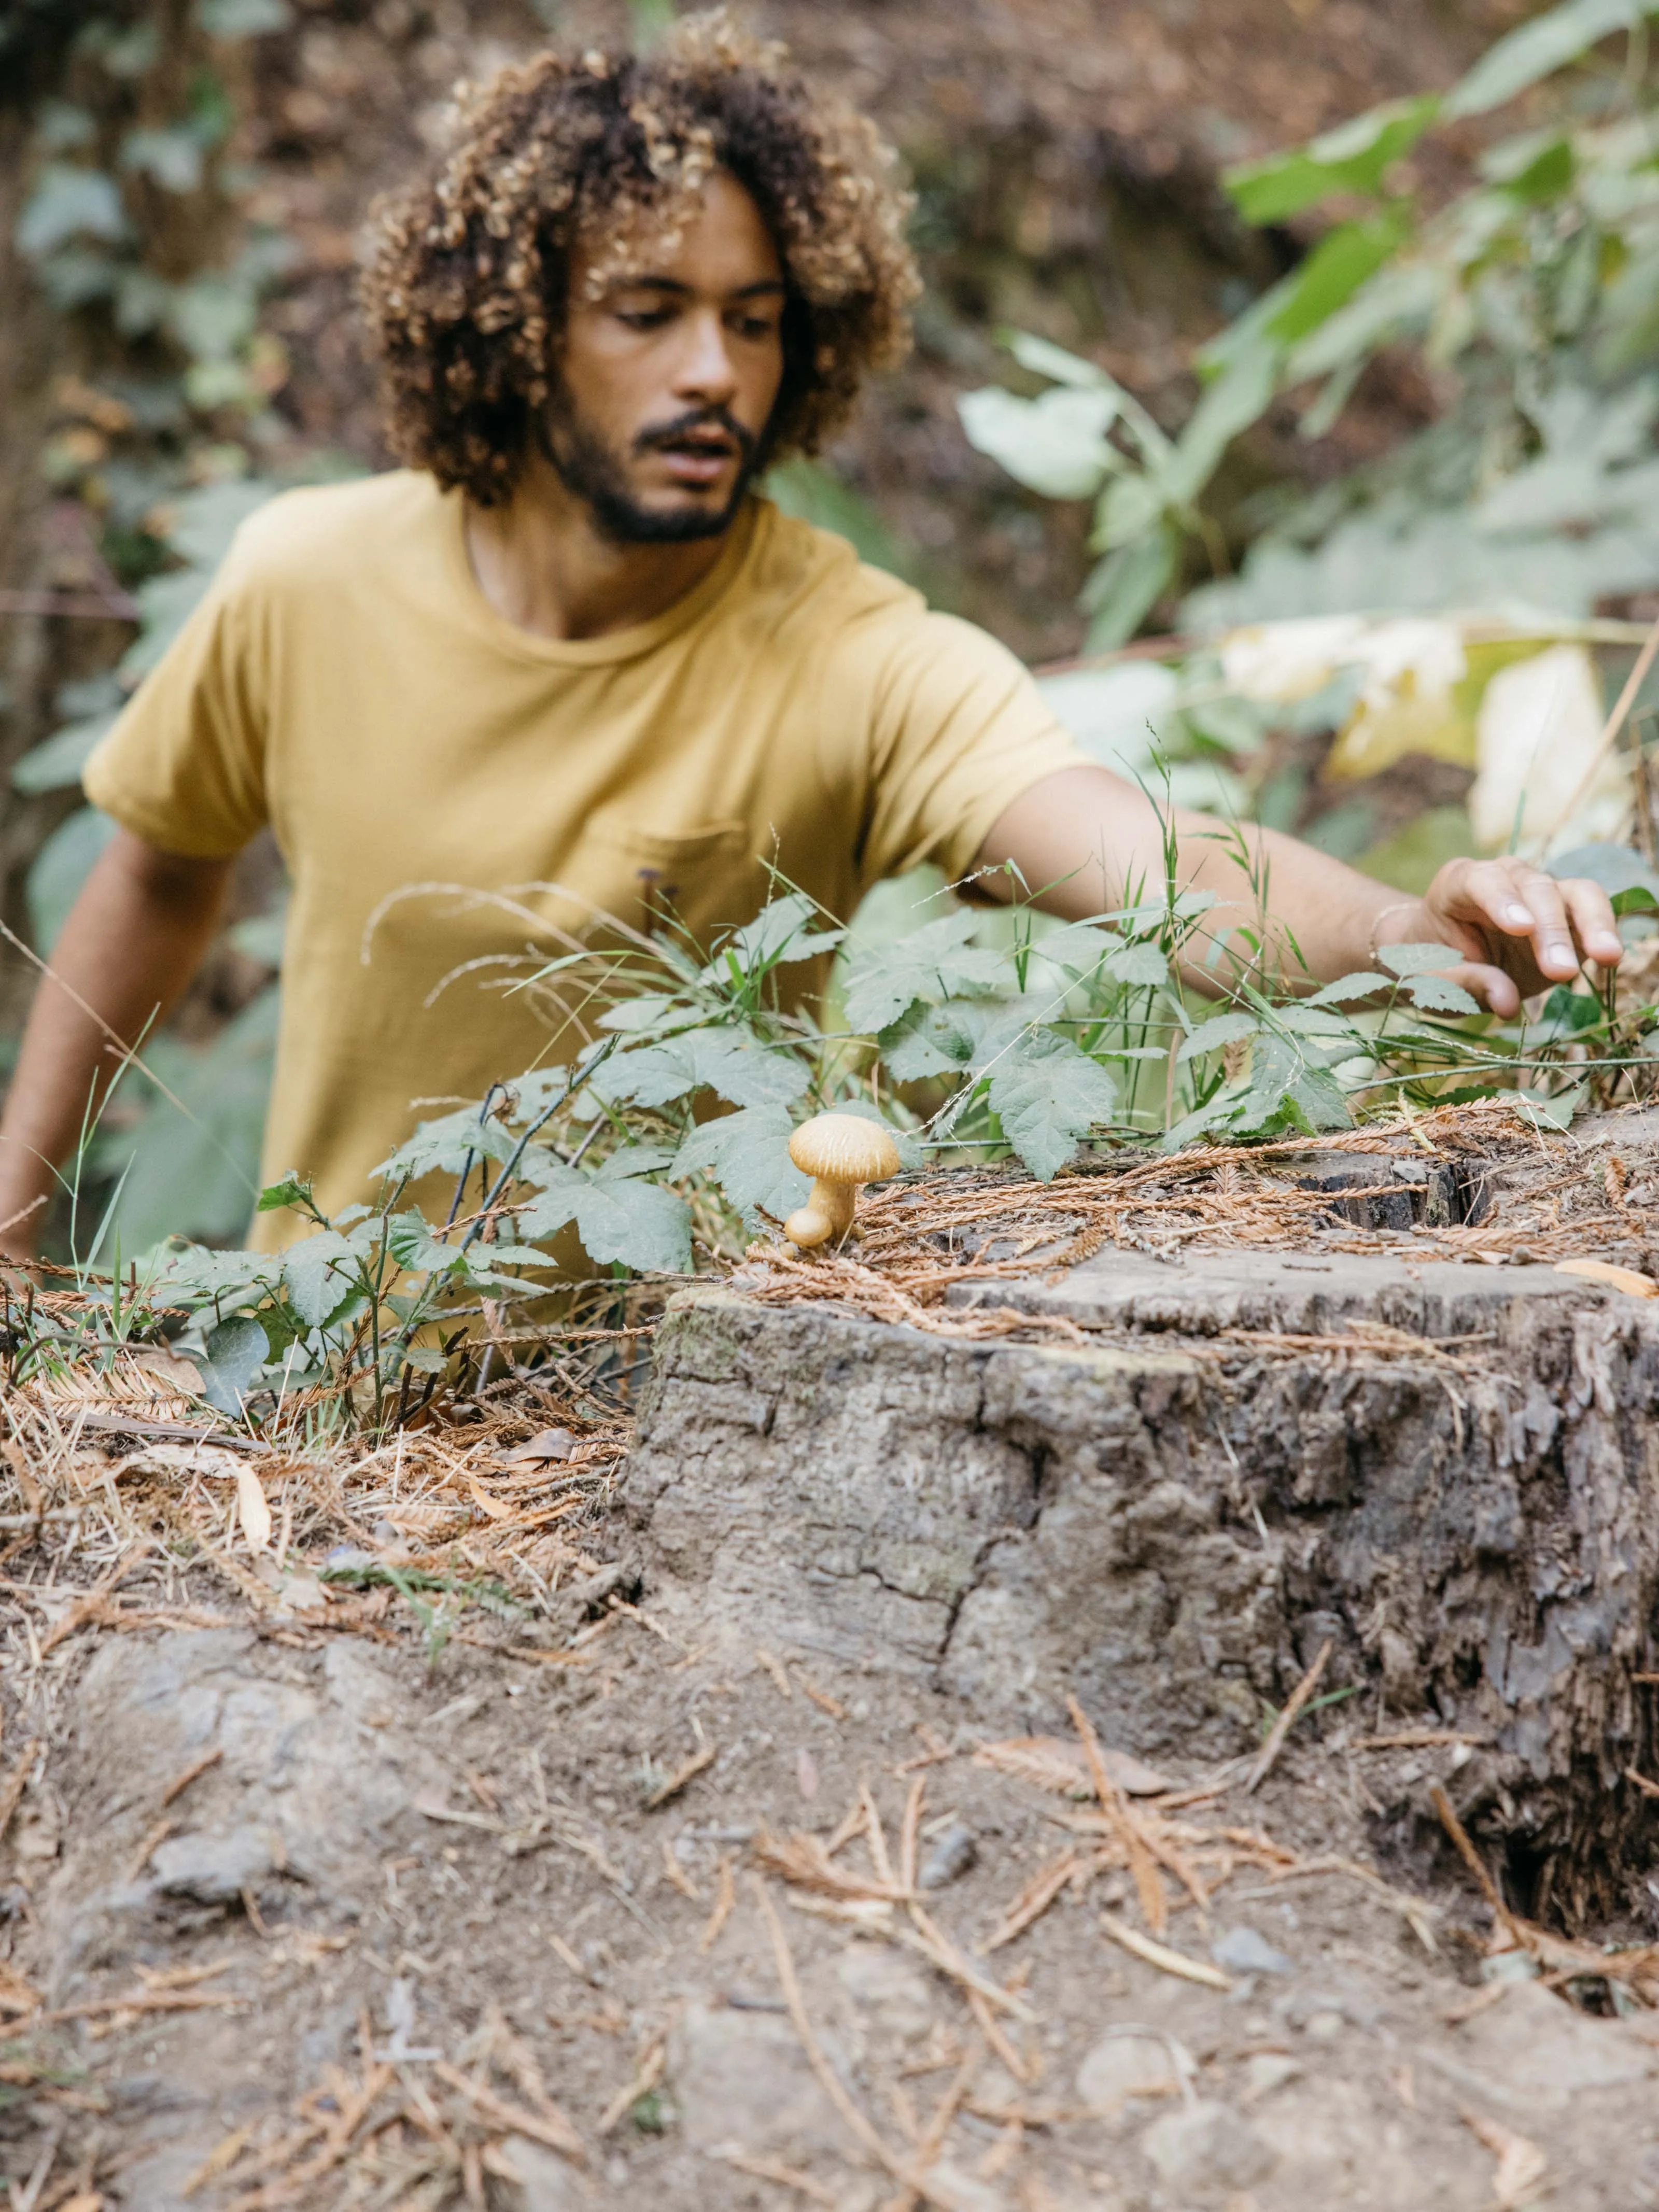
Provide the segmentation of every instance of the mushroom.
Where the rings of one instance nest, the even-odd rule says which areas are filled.
[[[902,1161],[890,1132],[880,1124],[855,1115],[829,1113],[811,1118],[795,1130],[788,1147],[792,1163],[815,1179],[805,1205],[791,1214],[784,1224],[784,1235],[799,1248],[808,1249],[843,1239],[853,1224],[859,1187],[896,1174]]]

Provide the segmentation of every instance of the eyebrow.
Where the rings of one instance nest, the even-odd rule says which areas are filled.
[[[641,289],[655,289],[689,298],[694,295],[694,288],[682,282],[665,276],[647,274],[623,280],[613,288],[615,292]],[[735,299],[748,299],[768,295],[781,295],[786,294],[787,287],[781,279],[761,280],[739,289],[727,296]]]

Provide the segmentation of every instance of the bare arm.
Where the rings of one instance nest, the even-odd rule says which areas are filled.
[[[1584,959],[1610,969],[1623,951],[1608,899],[1595,884],[1558,880],[1517,860],[1453,860],[1440,871],[1424,899],[1407,898],[1288,836],[1176,810],[1178,888],[1212,890],[1222,902],[1205,918],[1207,936],[1240,927],[1260,932],[1265,907],[1276,963],[1288,982],[1308,987],[1373,966],[1381,945],[1444,942],[1464,955],[1452,975],[1504,1017],[1516,1012],[1522,997],[1575,975]],[[1079,920],[1123,904],[1131,884],[1141,897],[1158,897],[1164,884],[1162,820],[1145,793],[1104,768],[1077,767],[1045,778],[1014,802],[994,823],[979,855],[981,866],[1014,863],[1045,910]],[[1194,964],[1190,980],[1212,988],[1239,965],[1255,965],[1237,939],[1237,953],[1207,972]],[[1006,897],[1006,878],[989,878],[984,887]]]
[[[179,996],[210,944],[218,921],[232,862],[169,854],[122,830],[100,856],[66,923],[35,1000],[0,1127],[0,1254],[25,1258],[33,1249],[57,1168],[75,1146],[90,1105],[94,1109],[121,1066],[115,1039],[130,1047]]]

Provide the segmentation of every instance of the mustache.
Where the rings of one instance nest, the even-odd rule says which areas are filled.
[[[637,435],[634,442],[635,453],[645,453],[673,446],[692,433],[717,428],[732,441],[745,466],[752,460],[758,445],[757,438],[723,407],[694,408],[665,424],[648,428]]]

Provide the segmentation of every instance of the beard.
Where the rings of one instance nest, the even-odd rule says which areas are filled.
[[[721,507],[712,510],[692,504],[665,509],[643,503],[631,492],[625,459],[566,405],[538,415],[534,429],[540,451],[567,490],[587,506],[601,534],[617,544],[689,544],[720,537],[727,531],[767,458],[763,443],[725,410],[714,407],[692,410],[665,425],[641,433],[633,441],[631,453],[638,456],[673,445],[690,432],[718,427],[738,448],[738,464],[732,490]]]

